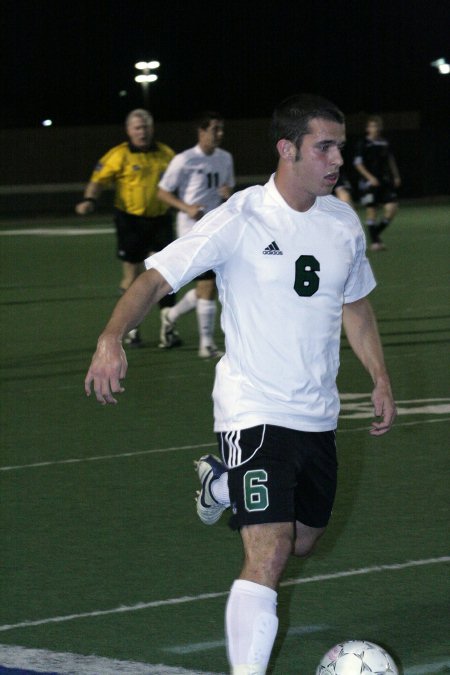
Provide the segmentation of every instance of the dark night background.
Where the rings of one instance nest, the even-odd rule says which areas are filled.
[[[134,81],[136,60],[160,60],[159,80],[150,86],[150,107],[157,121],[187,120],[204,107],[218,109],[229,119],[269,117],[274,105],[286,96],[299,91],[319,92],[337,103],[346,112],[420,111],[422,121],[448,125],[450,76],[442,76],[429,63],[442,56],[450,60],[450,0],[344,0],[340,2],[234,1],[153,0],[122,2],[48,2],[3,0],[1,27],[1,76],[3,92],[0,113],[0,129],[38,127],[43,119],[50,118],[58,126],[121,124],[127,111],[143,104],[142,89]],[[127,96],[118,96],[123,89]]]

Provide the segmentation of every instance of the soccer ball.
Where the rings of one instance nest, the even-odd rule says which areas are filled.
[[[316,675],[368,675],[371,673],[374,675],[383,675],[387,674],[398,675],[398,671],[391,656],[381,647],[373,643],[367,641],[351,640],[334,646],[323,657],[316,671]]]

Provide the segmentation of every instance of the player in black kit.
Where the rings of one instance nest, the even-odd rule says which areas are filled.
[[[354,160],[354,167],[360,175],[359,187],[361,196],[361,204],[366,207],[366,224],[371,243],[370,250],[375,251],[380,251],[386,248],[381,239],[380,235],[391,222],[398,210],[398,199],[397,190],[401,184],[401,180],[397,165],[387,140],[381,134],[383,127],[382,117],[372,116],[367,119],[366,132],[366,137],[357,144]],[[380,206],[383,210],[381,219],[377,222],[377,213]]]

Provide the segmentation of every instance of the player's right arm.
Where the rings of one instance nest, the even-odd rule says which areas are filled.
[[[150,269],[139,276],[117,303],[109,321],[97,342],[97,348],[94,354],[85,379],[85,391],[87,396],[91,395],[92,386],[97,399],[102,405],[118,403],[113,395],[124,391],[120,381],[125,377],[127,369],[127,361],[122,345],[122,340],[125,334],[140,324],[145,316],[160,299],[172,291],[171,287],[160,273],[154,269]]]
[[[374,187],[378,187],[379,183],[378,179],[368,170],[364,163],[364,144],[361,140],[360,142],[358,142],[353,162],[354,167],[358,173],[368,181],[368,183]]]
[[[372,422],[370,433],[374,436],[379,436],[389,431],[397,414],[395,402],[393,397],[389,375],[385,363],[381,341],[374,312],[367,297],[343,305],[343,325],[350,345],[356,355],[370,375],[373,381],[372,401],[374,406],[374,412],[377,419]]]
[[[182,200],[174,193],[163,189],[159,187],[157,196],[159,200],[178,210],[187,214],[190,219],[199,220],[204,214],[204,206],[200,204],[188,204]]]
[[[362,161],[355,159],[354,166],[357,171],[373,186],[375,187],[379,186],[379,181],[373,174],[369,172],[365,166]]]

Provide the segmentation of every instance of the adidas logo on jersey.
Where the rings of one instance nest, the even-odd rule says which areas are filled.
[[[274,241],[266,247],[263,251],[264,256],[265,255],[283,255],[283,253],[279,248],[276,242]]]

